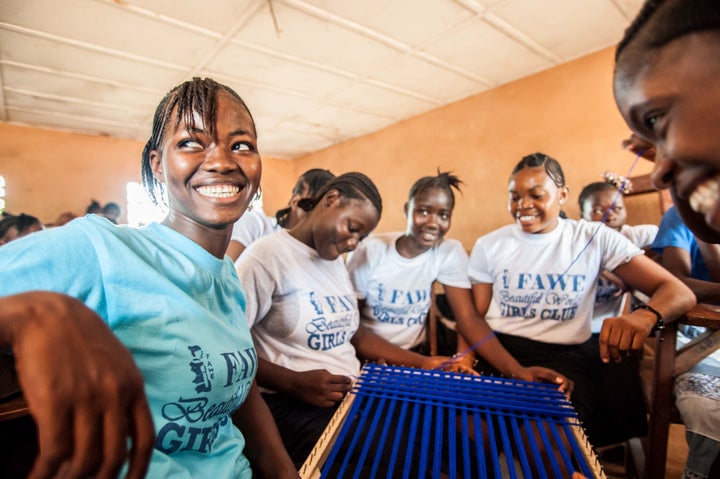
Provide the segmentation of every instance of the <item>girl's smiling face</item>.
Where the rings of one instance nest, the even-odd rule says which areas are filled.
[[[616,67],[614,89],[616,102],[626,122],[637,135],[655,145],[656,153],[652,181],[656,188],[670,187],[675,204],[687,225],[701,238],[713,242],[720,242],[720,96],[720,33],[710,31],[686,35],[644,55],[644,65],[629,64],[631,60],[624,62],[622,55]],[[628,55],[637,59],[638,55]]]
[[[367,199],[348,198],[343,196],[336,190],[330,190],[313,210],[307,220],[312,222],[312,237],[310,246],[314,248],[322,259],[334,260],[343,254],[353,251],[362,239],[366,237],[378,224],[380,215],[374,205]]]
[[[229,229],[246,209],[257,190],[261,175],[261,165],[253,121],[246,109],[237,99],[221,89],[216,96],[215,132],[212,136],[200,115],[194,114],[194,129],[181,120],[175,132],[170,126],[163,139],[161,151],[151,151],[150,160],[155,178],[166,185],[168,199],[169,213],[163,223],[202,244],[203,231]]]
[[[557,226],[562,204],[566,201],[568,193],[568,187],[558,187],[547,174],[544,167],[526,167],[515,173],[510,179],[508,208],[516,223],[527,233],[537,234],[550,232]]]
[[[424,189],[415,194],[405,206],[405,212],[407,219],[406,236],[411,239],[414,252],[422,252],[431,248],[440,242],[450,228],[453,206],[453,199],[447,189],[433,187]]]

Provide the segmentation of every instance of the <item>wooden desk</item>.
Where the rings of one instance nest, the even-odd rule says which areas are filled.
[[[656,336],[655,356],[649,402],[649,430],[645,452],[643,477],[647,479],[665,478],[665,467],[667,455],[667,442],[674,404],[673,387],[675,377],[686,371],[720,347],[720,307],[702,304],[695,307],[685,315],[673,322],[668,324],[662,332]],[[681,324],[708,327],[708,332],[676,350],[677,327]]]

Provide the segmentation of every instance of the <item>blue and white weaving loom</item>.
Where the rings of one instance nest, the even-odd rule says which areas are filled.
[[[345,399],[300,471],[302,479],[327,478],[449,478],[569,478],[573,470],[580,472],[589,478],[601,479],[606,478],[568,400],[555,385],[491,377],[368,364],[363,369],[352,391]]]

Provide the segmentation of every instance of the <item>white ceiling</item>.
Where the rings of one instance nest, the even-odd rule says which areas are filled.
[[[174,85],[194,76],[210,76],[233,87],[246,100],[257,122],[261,152],[266,155],[290,158],[382,129],[388,125],[568,61],[616,43],[643,0],[0,0],[0,121],[146,141],[154,110],[161,96]]]

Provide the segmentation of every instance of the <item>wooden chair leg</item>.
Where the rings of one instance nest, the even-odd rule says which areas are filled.
[[[655,479],[664,477],[665,473],[667,454],[667,445],[673,405],[673,368],[675,359],[677,326],[676,322],[671,322],[663,330],[658,333],[656,341],[655,360],[649,412],[649,430],[647,442],[647,450],[645,455],[644,478],[649,479]]]

